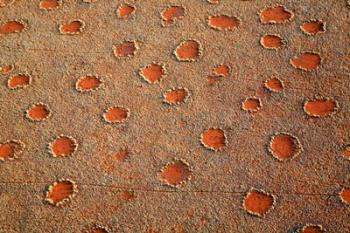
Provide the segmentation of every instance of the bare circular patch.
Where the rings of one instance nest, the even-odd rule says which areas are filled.
[[[350,160],[350,145],[346,145],[343,149],[342,152],[342,156],[347,159]]]
[[[121,4],[117,9],[117,14],[118,18],[125,19],[129,18],[130,17],[135,14],[136,8],[136,7],[130,4]]]
[[[174,161],[169,163],[162,168],[159,174],[159,176],[160,180],[164,182],[166,184],[173,187],[178,187],[186,182],[191,179],[192,172],[188,163],[183,160],[179,159],[175,159]]]
[[[84,31],[85,27],[85,22],[79,19],[75,19],[77,20],[73,20],[66,23],[64,23],[59,26],[59,30],[61,34],[70,35],[75,35],[79,34]]]
[[[323,21],[319,20],[311,20],[307,22],[304,22],[300,27],[303,32],[308,35],[312,35],[312,36],[317,34],[322,33],[326,31],[326,25]]]
[[[6,75],[10,73],[14,70],[15,66],[14,64],[10,64],[2,66],[0,68],[0,74],[2,75]]]
[[[262,104],[260,98],[254,97],[248,97],[250,98],[246,98],[242,103],[242,109],[245,111],[252,113],[257,112],[262,108]]]
[[[214,16],[210,16],[208,19],[208,25],[212,28],[221,31],[233,31],[240,25],[240,21],[237,17],[233,16],[221,15],[218,15]]]
[[[74,138],[70,136],[60,135],[61,136],[57,136],[53,141],[49,143],[49,151],[53,156],[58,158],[63,157],[72,156],[76,151],[78,147],[78,143],[77,142]]]
[[[20,89],[25,88],[31,84],[32,80],[31,76],[29,74],[25,74],[21,73],[11,76],[8,80],[8,87],[11,89]]]
[[[37,103],[33,105],[26,111],[26,112],[25,116],[30,120],[38,122],[38,121],[42,121],[46,119],[50,116],[51,113],[47,105],[46,105],[42,103]]]
[[[264,24],[282,24],[287,22],[293,19],[294,15],[291,11],[285,8],[285,7],[281,5],[279,6],[273,7],[269,7],[264,9],[259,13],[260,19],[260,21]]]
[[[180,104],[185,103],[188,99],[190,94],[187,88],[179,87],[175,88],[171,88],[164,92],[163,97],[163,102],[164,102],[171,105],[176,104]]]
[[[125,41],[121,43],[116,45],[113,45],[113,49],[114,55],[118,58],[120,58],[133,57],[136,53],[139,48],[138,43],[135,41]]]
[[[262,190],[260,190],[252,188],[247,194],[243,202],[243,207],[247,212],[251,214],[259,217],[263,217],[273,208],[275,203],[275,199],[274,195],[268,193]]]
[[[209,128],[202,133],[200,138],[201,140],[201,144],[205,147],[211,150],[216,151],[222,151],[226,145],[226,143],[227,145],[225,132],[221,129],[217,128]]]
[[[197,61],[200,57],[202,53],[202,47],[200,43],[196,40],[187,40],[183,41],[178,45],[174,51],[174,54],[178,61],[182,61],[189,62]]]
[[[109,107],[105,112],[103,115],[104,120],[109,123],[121,123],[125,121],[129,117],[130,113],[129,109],[122,107],[117,106],[113,107]]]
[[[338,109],[338,103],[334,99],[328,98],[317,98],[315,99],[306,101],[303,108],[306,114],[313,117],[325,117],[334,114]]]
[[[297,69],[300,69],[306,71],[310,71],[314,70],[321,64],[321,60],[322,60],[319,54],[312,52],[306,52],[304,53],[303,53],[290,59],[290,62],[293,67]]]
[[[22,153],[25,147],[25,144],[22,142],[18,140],[8,140],[8,141],[0,143],[0,161],[10,160],[14,160],[19,155]]]
[[[271,153],[273,157],[280,161],[285,161],[290,160],[294,158],[301,153],[303,149],[302,148],[301,144],[297,137],[287,133],[277,133],[271,137],[270,143],[268,149],[270,153]]]
[[[230,74],[231,70],[230,66],[223,64],[218,64],[220,65],[216,65],[212,70],[213,74],[216,76],[228,77]]]
[[[46,193],[46,196],[45,200],[52,205],[56,206],[60,206],[71,200],[75,195],[78,191],[75,182],[67,179],[61,179],[49,186],[49,187]]]
[[[8,21],[0,26],[0,36],[1,34],[3,35],[15,33],[19,33],[25,31],[27,27],[26,23],[22,22],[24,21],[15,20],[11,20],[13,21]]]
[[[260,43],[264,48],[269,49],[274,49],[276,50],[282,48],[283,44],[284,46],[284,41],[280,36],[276,35],[269,34],[261,37],[260,42]]]
[[[62,0],[41,0],[39,4],[39,8],[45,10],[51,10],[56,9],[62,6]]]
[[[339,194],[339,196],[342,202],[348,205],[350,205],[350,188],[343,188]]]
[[[265,86],[269,91],[279,93],[283,91],[284,87],[283,83],[280,79],[276,78],[270,78],[265,81]]]
[[[154,62],[140,69],[139,72],[140,76],[148,83],[150,84],[159,83],[166,75],[166,70],[164,65],[162,64],[156,63]]]
[[[83,76],[78,79],[75,85],[77,91],[78,90],[80,92],[90,92],[99,89],[103,83],[103,80],[99,77],[96,75],[85,75],[87,76]]]
[[[296,233],[323,233],[325,232],[322,226],[320,225],[311,224],[307,224],[305,225],[296,231]]]
[[[169,7],[168,7],[161,12],[162,24],[164,26],[168,26],[173,24],[177,21],[182,19],[184,17],[185,13],[185,8],[182,6],[171,6]]]

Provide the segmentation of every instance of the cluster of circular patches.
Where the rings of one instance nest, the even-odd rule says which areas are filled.
[[[166,184],[172,187],[178,187],[185,184],[185,183],[191,179],[192,173],[190,166],[187,162],[181,159],[173,159],[175,160],[167,164],[163,167],[159,173],[159,179],[165,183]]]
[[[32,121],[36,122],[40,122],[50,117],[51,113],[50,109],[49,108],[46,104],[42,103],[35,103],[37,104],[33,104],[29,109],[27,109],[25,114],[26,118]]]
[[[59,26],[59,31],[61,34],[68,35],[77,35],[83,32],[85,28],[85,22],[80,19],[76,19],[68,22],[64,23]]]
[[[346,145],[343,149],[342,152],[342,156],[347,159],[350,160],[350,145]]]
[[[77,91],[85,93],[87,92],[91,92],[97,90],[102,86],[103,82],[102,78],[96,75],[87,75],[80,77],[76,82],[75,87]]]
[[[124,4],[119,5],[117,9],[117,17],[120,19],[126,19],[134,15],[136,11],[136,7],[130,4],[128,4],[124,3]]]
[[[30,85],[32,81],[32,77],[28,74],[21,73],[14,75],[9,78],[7,83],[9,88],[12,89],[21,89],[25,88]]]
[[[262,107],[262,103],[260,98],[256,97],[247,97],[242,103],[242,109],[250,113],[254,113],[259,111]]]
[[[260,19],[261,23],[266,24],[280,24],[285,23],[293,19],[294,15],[291,11],[285,8],[284,6],[280,5],[279,6],[271,7],[266,8],[262,10],[259,14]]]
[[[62,6],[62,0],[41,0],[39,4],[39,8],[45,10],[53,10],[58,8]]]
[[[130,110],[124,107],[116,106],[111,107],[107,108],[103,114],[103,119],[108,123],[120,123],[125,122],[130,115]]]
[[[0,36],[14,33],[19,33],[24,31],[27,29],[27,25],[24,21],[20,20],[11,20],[13,21],[8,21],[0,26]]]
[[[324,233],[325,231],[322,225],[316,224],[318,225],[314,224],[305,224],[305,225],[299,228],[294,232],[297,233]]]
[[[70,136],[60,135],[53,140],[53,141],[49,143],[48,147],[49,153],[53,155],[53,157],[60,158],[71,156],[77,151],[78,145],[77,140]]]
[[[283,91],[284,87],[283,81],[280,80],[280,79],[273,77],[268,79],[267,79],[264,84],[267,89],[272,92],[279,93]]]
[[[341,200],[344,204],[350,205],[350,188],[344,188],[340,191],[339,196]]]
[[[18,140],[11,140],[4,142],[0,143],[0,161],[11,160],[12,160],[16,159],[18,155],[20,155],[23,151],[25,147],[25,144],[22,142]]]
[[[225,133],[222,129],[218,128],[210,128],[206,130],[200,135],[200,141],[203,146],[208,149],[215,151],[222,151],[225,147],[227,145],[227,141]]]
[[[217,82],[222,80],[223,76],[225,78],[229,77],[231,70],[230,66],[229,66],[225,64],[220,64],[215,66],[214,66],[211,71],[212,71],[212,75],[207,76],[207,81],[208,79],[209,84],[213,84]]]
[[[209,16],[207,23],[212,28],[221,31],[233,31],[240,25],[240,21],[237,17],[233,16],[223,15],[215,15],[213,16]]]
[[[313,117],[324,117],[329,116],[333,114],[337,111],[339,107],[338,102],[333,99],[329,98],[315,98],[317,99],[309,100],[305,101],[303,108],[306,114]]]
[[[243,208],[250,214],[255,215],[253,216],[263,217],[273,208],[276,200],[275,196],[266,192],[262,190],[252,188],[247,194],[243,202]]]
[[[163,95],[163,102],[168,104],[171,105],[176,105],[184,103],[189,99],[190,95],[190,93],[188,89],[183,87],[178,87],[174,88],[171,88],[164,92]]]
[[[304,22],[300,27],[303,32],[307,35],[313,36],[318,34],[320,33],[324,33],[326,30],[326,23],[320,20],[312,19],[314,20],[307,21],[309,22]]]
[[[0,6],[1,8],[4,7],[11,5],[15,0],[0,0]]]
[[[113,45],[113,52],[115,56],[115,57],[120,58],[132,57],[135,55],[139,48],[139,44],[137,41],[133,40],[126,40],[119,44]]]
[[[60,179],[49,186],[47,191],[45,200],[49,203],[54,206],[60,206],[70,201],[75,196],[78,191],[77,186],[74,181],[72,181],[68,179]]]
[[[154,62],[152,63],[147,65],[139,69],[139,74],[147,83],[152,84],[159,83],[167,74],[166,68],[165,68],[164,64]]]
[[[304,52],[290,59],[290,62],[293,67],[297,69],[300,69],[306,71],[311,71],[316,69],[321,63],[321,58],[319,54],[312,52]]]
[[[10,73],[15,69],[15,65],[13,64],[10,64],[2,66],[0,68],[0,74],[2,75],[6,75]]]
[[[164,9],[161,13],[162,22],[162,26],[169,26],[173,24],[177,21],[181,20],[185,15],[185,9],[183,6],[177,5],[175,6],[170,6]]]
[[[111,231],[106,227],[98,225],[95,226],[90,230],[85,233],[108,233]]]
[[[260,40],[260,44],[265,48],[268,49],[272,49],[277,50],[282,48],[285,44],[286,43],[284,39],[283,39],[278,35],[269,34],[262,36]]]
[[[178,61],[185,62],[191,62],[198,61],[201,55],[202,55],[202,51],[203,49],[201,44],[199,41],[192,39],[188,39],[190,40],[185,40],[180,43],[175,49],[173,53]]]
[[[302,146],[298,138],[288,133],[276,133],[276,134],[272,136],[268,147],[268,150],[272,155],[276,159],[281,162],[290,160],[294,158],[302,152],[303,150]]]

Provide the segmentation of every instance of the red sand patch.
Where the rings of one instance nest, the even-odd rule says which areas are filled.
[[[135,193],[131,191],[122,191],[120,194],[120,198],[126,201],[131,201],[135,199],[136,197]]]
[[[342,152],[342,156],[345,158],[349,159],[350,161],[350,145],[349,145],[345,147]]]
[[[340,191],[339,196],[344,203],[350,205],[350,188],[343,188],[341,192]]]
[[[129,151],[125,149],[122,149],[120,150],[116,153],[115,153],[113,157],[116,158],[114,159],[120,162],[125,162],[129,157]]]
[[[234,30],[239,26],[240,22],[238,18],[234,16],[220,15],[218,16],[210,16],[208,20],[208,24],[211,28],[219,30],[233,31]]]
[[[201,134],[201,141],[202,145],[209,149],[216,151],[220,151],[223,150],[226,145],[226,137],[224,131],[221,129],[214,128],[210,128],[206,130]]]
[[[312,20],[307,22],[306,22],[301,25],[301,29],[305,34],[310,35],[316,35],[316,34],[325,32],[325,23],[319,20]]]
[[[260,110],[262,106],[261,101],[259,98],[253,97],[248,97],[250,98],[246,98],[242,103],[242,108],[243,110],[251,113],[256,112]]]
[[[16,74],[18,75],[11,76],[8,81],[8,87],[11,89],[18,89],[27,87],[30,83],[31,81],[31,77],[29,75],[25,74]]]
[[[65,157],[73,155],[73,154],[77,149],[78,146],[75,139],[71,137],[60,135],[62,136],[58,136],[51,144],[50,142],[50,150],[54,157]]]
[[[165,103],[172,104],[180,104],[185,102],[189,95],[189,91],[185,88],[178,87],[180,88],[173,88],[168,90],[163,94],[164,100]]]
[[[212,72],[216,75],[224,77],[228,77],[230,74],[230,68],[229,66],[224,64],[222,64],[215,66],[212,70]]]
[[[336,112],[338,107],[336,101],[332,99],[328,98],[323,98],[325,99],[319,99],[309,100],[305,102],[304,106],[304,110],[309,116],[318,117],[325,117],[330,115]]]
[[[323,227],[319,225],[305,225],[303,228],[296,232],[299,233],[323,233],[324,231],[323,232]]]
[[[15,159],[17,156],[17,155],[21,154],[24,148],[24,144],[22,142],[15,140],[11,140],[3,143],[0,143],[0,161],[11,160]]]
[[[124,19],[128,18],[134,14],[136,9],[135,6],[128,4],[123,4],[119,6],[117,10],[117,14],[118,18],[122,18]]]
[[[167,8],[161,13],[162,22],[163,26],[167,26],[173,24],[174,22],[183,18],[185,14],[185,8],[182,6],[171,6]]]
[[[73,35],[79,34],[83,31],[85,27],[85,23],[81,20],[74,20],[67,23],[60,25],[59,29],[62,34]]]
[[[62,204],[65,202],[69,201],[73,197],[75,192],[76,192],[76,186],[73,181],[66,180],[63,180],[56,182],[50,186],[47,192],[46,197],[46,201],[47,201],[51,204],[57,206]]]
[[[97,76],[87,75],[88,76],[84,76],[78,79],[76,83],[76,88],[78,91],[85,92],[89,92],[98,89],[102,83],[102,82]]]
[[[274,24],[285,23],[289,21],[293,18],[293,13],[285,8],[284,6],[275,6],[277,7],[273,7],[267,8],[261,11],[260,16],[260,21],[264,24]]]
[[[134,41],[125,41],[120,44],[116,45],[113,46],[114,55],[118,58],[121,58],[130,57],[134,56],[137,50],[138,50],[138,46],[136,42]]]
[[[48,108],[45,104],[40,103],[33,105],[29,110],[28,108],[26,115],[30,120],[37,121],[41,121],[49,117],[50,113],[49,109]]]
[[[43,0],[41,1],[40,2],[39,7],[42,9],[48,10],[52,10],[58,8],[62,5],[62,0]]]
[[[298,139],[294,136],[284,133],[280,133],[272,137],[270,142],[269,149],[270,153],[277,159],[280,161],[284,161],[289,160],[293,158],[298,155],[301,151],[301,146]]]
[[[283,83],[282,81],[277,78],[270,78],[265,81],[265,87],[272,92],[276,92],[278,93],[282,92],[284,88]]]
[[[307,71],[311,71],[316,69],[321,63],[321,58],[319,54],[314,53],[310,52],[306,52],[294,57],[295,58],[290,59],[290,62],[295,68]]]
[[[163,65],[154,63],[152,63],[143,68],[140,69],[140,74],[146,82],[151,83],[149,84],[159,83],[166,74],[166,71]]]
[[[284,43],[282,38],[276,35],[263,35],[265,36],[261,37],[260,42],[263,47],[267,49],[278,49],[282,47]]]
[[[182,61],[197,61],[199,58],[201,54],[201,45],[198,41],[194,40],[185,40],[178,45],[174,52],[175,56],[176,56],[177,60]]]
[[[13,71],[15,66],[12,64],[8,64],[10,65],[7,65],[0,67],[0,72],[2,75],[6,75]]]
[[[106,110],[106,111],[103,115],[104,118],[106,122],[111,123],[119,123],[123,122],[128,118],[129,114],[129,110],[123,107],[111,107]]]
[[[263,191],[252,189],[253,190],[249,191],[244,200],[243,205],[244,209],[249,213],[257,216],[262,217],[272,209],[274,204],[274,197],[270,194],[267,193]]]
[[[192,173],[188,164],[185,162],[181,160],[177,160],[168,164],[162,168],[159,175],[161,180],[163,181],[170,186],[176,187],[184,183],[190,179]]]
[[[16,33],[22,32],[26,29],[26,25],[24,23],[17,21],[9,21],[0,26],[0,35],[2,34],[7,35],[5,34]]]

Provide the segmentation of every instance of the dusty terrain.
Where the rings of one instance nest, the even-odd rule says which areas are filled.
[[[291,233],[350,232],[350,48],[350,9],[347,0],[210,0],[95,0],[41,0],[0,0],[0,211],[0,233],[151,232],[179,232]]]

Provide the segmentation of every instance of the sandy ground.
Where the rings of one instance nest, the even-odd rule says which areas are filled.
[[[253,233],[271,232],[282,233],[303,232],[323,232],[343,233],[350,232],[350,147],[350,94],[349,7],[346,0],[260,0],[222,0],[217,4],[201,0],[127,0],[98,0],[90,3],[79,0],[47,1],[0,0],[0,80],[0,197],[0,233],[95,232],[220,232]]]

